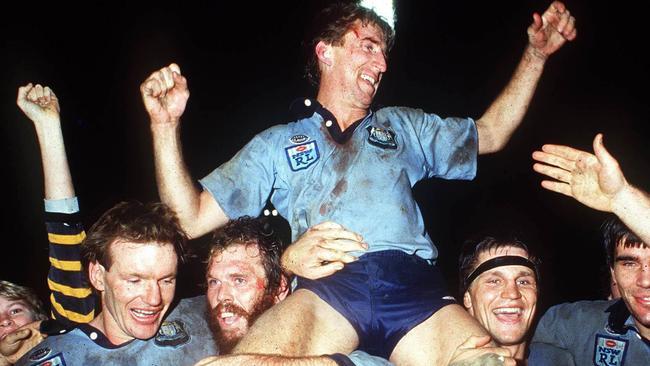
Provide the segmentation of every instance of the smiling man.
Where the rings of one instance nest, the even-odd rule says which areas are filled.
[[[516,360],[523,361],[526,356],[527,337],[535,315],[538,293],[538,260],[530,254],[528,248],[524,243],[513,238],[506,240],[487,237],[480,241],[469,243],[465,246],[460,257],[460,281],[464,307],[485,327],[494,341],[499,345],[508,349]]]
[[[605,301],[583,301],[557,305],[549,309],[540,320],[531,344],[530,365],[595,365],[602,366],[647,365],[650,358],[650,245],[650,197],[648,193],[628,183],[617,160],[608,152],[603,143],[603,134],[597,134],[593,142],[594,154],[567,146],[546,144],[532,155],[535,160],[534,170],[552,179],[542,181],[542,187],[566,195],[591,208],[614,214],[603,226],[604,245],[612,279],[620,293],[620,299]]]
[[[471,335],[486,334],[477,322],[449,298],[436,263],[438,252],[425,230],[423,219],[411,189],[420,180],[435,177],[445,179],[472,179],[476,172],[477,155],[500,151],[522,120],[548,57],[576,36],[575,20],[561,2],[555,2],[541,15],[535,14],[527,33],[529,42],[511,81],[480,118],[443,118],[416,108],[390,107],[372,110],[372,103],[388,67],[387,58],[395,34],[386,21],[372,11],[351,3],[334,3],[319,13],[312,23],[312,36],[306,43],[309,53],[309,75],[318,88],[316,98],[304,100],[310,112],[294,122],[272,127],[254,137],[237,155],[201,180],[203,191],[197,189],[183,161],[180,139],[180,120],[189,97],[187,82],[176,63],[154,72],[140,85],[141,95],[151,122],[158,188],[161,199],[178,213],[180,222],[191,237],[198,237],[238,216],[257,216],[269,199],[291,226],[294,241],[315,225],[329,220],[361,235],[368,246],[367,252],[332,276],[314,281],[299,277],[297,291],[261,316],[235,349],[236,353],[284,354],[291,356],[349,353],[357,347],[400,364],[448,364],[461,344]],[[325,265],[341,265],[337,258],[320,258]]]

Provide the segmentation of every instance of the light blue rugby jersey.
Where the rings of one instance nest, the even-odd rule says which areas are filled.
[[[328,130],[327,113],[317,112],[309,117],[284,125],[274,126],[257,135],[229,161],[220,166],[199,182],[210,192],[228,216],[233,219],[243,215],[258,216],[265,205],[268,197],[281,215],[289,221],[294,241],[310,227],[325,221],[333,221],[363,236],[369,247],[368,251],[399,250],[428,259],[437,259],[437,251],[426,232],[420,211],[412,195],[412,188],[419,180],[432,177],[469,180],[475,177],[478,148],[478,136],[474,121],[469,118],[441,118],[434,114],[426,114],[421,110],[402,107],[387,107],[371,113],[360,122],[346,143],[337,143]]]
[[[119,346],[112,345],[104,335],[96,329],[86,324],[82,324],[68,332],[58,335],[51,335],[17,361],[16,366],[56,366],[125,365],[144,366],[193,365],[201,359],[218,354],[218,350],[206,319],[207,303],[205,295],[192,298],[183,299],[164,320],[156,336],[147,340],[135,339]]]

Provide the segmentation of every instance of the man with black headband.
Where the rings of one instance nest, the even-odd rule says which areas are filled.
[[[537,259],[530,255],[527,245],[513,238],[505,240],[487,237],[480,241],[466,244],[460,256],[460,293],[463,297],[463,303],[468,312],[478,320],[488,331],[495,342],[500,346],[509,349],[514,358],[519,362],[526,358],[527,335],[535,315],[538,291],[537,282],[539,278]]]

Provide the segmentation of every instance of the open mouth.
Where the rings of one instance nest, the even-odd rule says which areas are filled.
[[[503,322],[510,323],[518,322],[521,318],[523,314],[523,309],[518,307],[504,307],[502,308],[497,308],[492,311],[498,320]]]
[[[161,311],[157,310],[151,310],[135,309],[131,309],[130,312],[133,317],[138,321],[142,323],[151,323],[156,321]]]

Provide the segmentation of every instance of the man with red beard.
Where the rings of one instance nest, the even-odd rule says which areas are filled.
[[[280,264],[280,257],[283,249],[281,243],[266,229],[261,221],[248,217],[243,217],[232,221],[222,228],[213,233],[206,269],[207,297],[210,310],[210,327],[215,337],[220,353],[229,353],[243,336],[256,318],[269,308],[286,297],[288,293],[287,279],[282,272]]]
[[[528,247],[522,242],[514,238],[498,239],[487,237],[478,242],[470,242],[464,247],[459,260],[460,270],[460,284],[464,307],[489,332],[491,337],[499,346],[509,349],[513,357],[519,362],[523,362],[526,356],[527,338],[535,313],[538,293],[537,282],[539,278],[537,259],[530,255]]]

